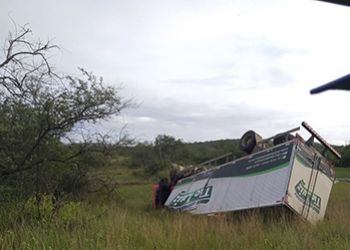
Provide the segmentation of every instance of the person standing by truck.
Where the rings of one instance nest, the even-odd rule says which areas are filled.
[[[156,192],[156,207],[159,208],[163,208],[166,201],[170,194],[170,187],[167,178],[161,178],[158,184],[158,188]]]

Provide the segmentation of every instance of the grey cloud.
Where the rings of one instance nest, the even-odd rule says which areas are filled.
[[[200,84],[211,85],[216,84],[214,85],[221,84],[226,84],[230,82],[232,80],[236,78],[236,76],[232,74],[228,74],[230,75],[219,75],[211,77],[203,78],[198,78],[178,79],[174,79],[166,80],[165,82],[173,84]]]
[[[306,51],[274,44],[263,38],[257,37],[253,38],[241,37],[237,39],[236,46],[236,50],[240,52],[241,53],[254,53],[254,54],[273,59],[276,59],[289,54],[303,54],[307,53]]]
[[[255,48],[256,53],[258,53],[266,56],[272,58],[277,58],[290,53],[295,53],[295,51],[294,49],[290,49],[284,48],[263,42],[260,42]]]
[[[251,75],[251,79],[250,81],[257,86],[268,87],[275,87],[283,85],[291,84],[295,81],[293,75],[289,74],[282,69],[277,67],[269,67],[269,68],[261,70],[262,71],[253,71]]]
[[[143,106],[138,109],[126,114],[126,120],[135,121],[129,124],[129,128],[133,131],[134,134],[143,139],[152,140],[157,134],[164,133],[173,135],[186,141],[195,141],[228,138],[239,138],[246,130],[253,129],[265,136],[269,136],[275,133],[292,128],[298,125],[301,119],[298,114],[288,114],[284,113],[257,107],[253,107],[246,104],[239,104],[226,107],[225,110],[219,110],[199,103],[195,104],[173,100],[166,100],[162,106],[160,105]],[[147,116],[151,119],[142,119]]]
[[[267,82],[268,80],[272,85],[277,84],[288,84],[293,82],[294,80],[293,76],[287,73],[281,69],[279,68],[271,68],[266,71],[264,76]]]
[[[300,54],[308,54],[304,57],[315,63],[306,51],[293,48],[294,44],[313,53],[312,48],[293,40],[289,43],[283,43],[284,39],[275,39],[253,29],[241,25],[242,33],[228,32],[222,37],[215,35],[215,28],[220,28],[220,23],[212,27],[202,27],[198,24],[204,34],[208,31],[209,36],[197,37],[195,32],[186,34],[178,41],[176,34],[169,35],[172,27],[181,22],[178,18],[182,14],[195,17],[199,9],[204,5],[202,1],[141,1],[129,0],[96,2],[92,1],[70,1],[50,2],[42,0],[26,1],[6,0],[1,3],[0,14],[0,40],[6,37],[11,24],[8,15],[20,24],[29,23],[34,33],[33,38],[56,38],[54,42],[60,45],[63,52],[56,65],[58,69],[68,73],[75,72],[77,65],[103,75],[107,83],[112,79],[117,79],[116,83],[124,82],[129,96],[136,96],[140,105],[139,109],[127,110],[121,118],[109,120],[98,128],[106,127],[106,131],[119,129],[120,123],[129,123],[129,129],[136,137],[152,139],[159,133],[171,134],[189,141],[239,137],[246,129],[254,129],[266,136],[295,126],[306,117],[304,113],[285,112],[283,106],[277,106],[273,111],[270,107],[276,97],[287,95],[284,88],[293,89],[292,82],[298,89],[305,81],[305,68],[299,67],[297,59]],[[235,15],[240,10],[251,10],[262,7],[255,2],[248,4],[243,1],[237,1],[229,14]],[[280,38],[285,35],[298,39],[309,31],[300,26],[300,30],[286,30],[276,36]],[[249,105],[252,97],[265,93],[267,103],[262,102],[259,106]],[[328,41],[314,40],[310,37],[307,43],[319,47],[325,46]],[[303,99],[294,105],[313,113],[309,104],[302,107],[303,101],[309,99]],[[218,6],[216,2],[206,1],[207,10],[215,10]],[[268,1],[260,4],[266,8],[275,7],[276,3]],[[322,37],[327,30],[315,31],[315,35]],[[319,15],[315,21],[322,24],[324,17]],[[274,95],[263,90],[274,87]],[[236,25],[230,24],[228,28],[234,30]],[[243,103],[231,101],[235,98],[239,99]],[[258,21],[264,15],[260,15],[253,22]],[[222,7],[226,6],[228,2],[222,1]],[[325,71],[333,69],[324,65]],[[290,65],[292,69],[286,68],[282,65]],[[168,100],[163,96],[172,96]]]

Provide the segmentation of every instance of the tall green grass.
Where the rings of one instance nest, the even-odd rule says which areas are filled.
[[[338,168],[334,169],[336,170],[336,177],[339,178],[350,178],[350,167],[348,168]]]
[[[31,217],[29,213],[18,216],[19,207],[4,203],[0,212],[0,249],[350,249],[350,183],[338,183],[333,188],[325,220],[315,225],[312,225],[297,218],[292,220],[280,217],[267,220],[257,212],[248,213],[237,219],[231,216],[221,217],[192,216],[188,214],[172,213],[162,210],[152,210],[151,205],[151,185],[133,185],[121,187],[119,191],[121,199],[117,201],[71,202],[66,204],[57,215],[52,217],[49,212],[40,220]]]

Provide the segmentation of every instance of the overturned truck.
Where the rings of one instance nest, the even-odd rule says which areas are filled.
[[[305,122],[301,125],[312,135],[306,142],[299,134],[291,134],[301,129],[299,127],[263,140],[259,135],[252,131],[248,131],[240,140],[240,146],[249,155],[217,166],[210,166],[210,160],[200,167],[201,171],[179,180],[165,203],[168,208],[180,211],[187,211],[193,214],[212,214],[267,207],[285,207],[313,223],[323,219],[332,187],[335,177],[334,167],[326,157],[329,152],[337,158],[342,157],[328,143]],[[319,144],[313,143],[316,138]]]

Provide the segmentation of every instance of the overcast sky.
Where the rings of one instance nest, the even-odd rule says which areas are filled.
[[[128,132],[139,140],[153,140],[157,134],[168,134],[187,141],[200,141],[231,138],[239,138],[247,129],[254,129],[265,137],[298,126],[304,119],[330,142],[340,144],[350,139],[349,92],[330,91],[314,96],[309,95],[310,89],[350,73],[350,8],[311,0],[269,0],[221,1],[186,0],[180,1],[154,0],[72,1],[62,0],[58,1],[38,0],[30,1],[0,0],[0,38],[2,44],[12,27],[11,18],[19,24],[29,23],[35,37],[54,40],[61,48],[54,61],[56,68],[65,73],[77,73],[77,67],[82,67],[104,77],[105,81],[116,86],[123,85],[122,95],[127,98],[133,98],[139,107],[125,110],[120,118],[114,118],[100,126],[105,130],[116,131],[126,123]]]

